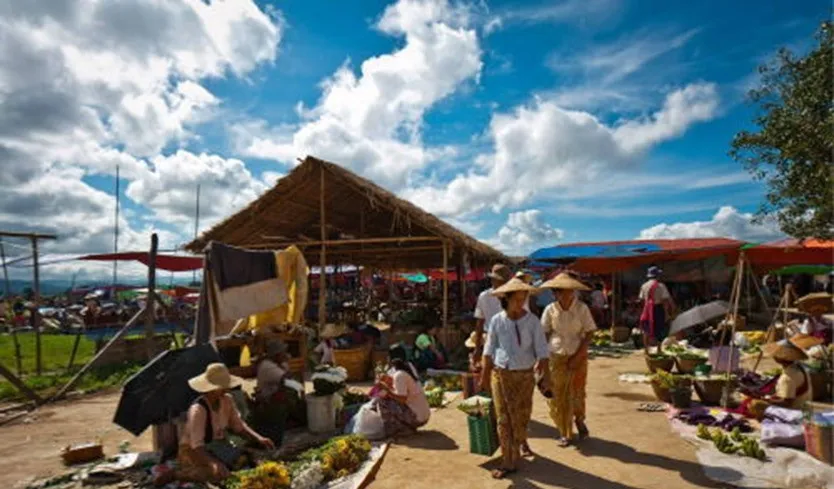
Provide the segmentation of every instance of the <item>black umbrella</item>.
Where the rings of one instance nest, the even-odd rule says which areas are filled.
[[[189,379],[203,373],[209,364],[220,361],[219,355],[211,344],[206,344],[182,349],[165,351],[152,360],[140,371],[134,375],[124,384],[121,397],[113,421],[138,437],[148,426],[165,422],[185,411],[198,395],[187,384]]]

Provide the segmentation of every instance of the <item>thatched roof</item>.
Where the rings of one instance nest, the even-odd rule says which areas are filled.
[[[424,210],[338,165],[308,156],[303,162],[263,195],[243,209],[207,231],[185,247],[192,252],[200,252],[210,240],[247,248],[276,249],[295,244],[304,250],[305,257],[311,265],[318,265],[321,239],[320,203],[322,172],[324,177],[326,241],[348,241],[327,247],[326,264],[346,263],[393,268],[430,268],[442,266],[442,242],[447,242],[450,251],[449,266],[457,265],[465,253],[471,263],[485,266],[495,261],[507,262],[508,258],[493,248],[469,236]],[[391,238],[404,238],[395,242]]]

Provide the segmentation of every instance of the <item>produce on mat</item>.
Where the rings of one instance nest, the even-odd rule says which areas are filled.
[[[426,391],[426,397],[430,407],[436,408],[443,407],[445,391],[442,387],[436,387]]]
[[[729,437],[725,432],[720,429],[709,430],[705,424],[699,424],[696,432],[696,436],[701,439],[708,441],[712,441],[714,445],[721,453],[730,454],[738,454],[742,456],[763,460],[766,458],[766,454],[759,444],[758,441],[751,437],[742,435],[738,427],[734,428]]]

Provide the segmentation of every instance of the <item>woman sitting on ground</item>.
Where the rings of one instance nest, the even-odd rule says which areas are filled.
[[[394,346],[389,351],[389,362],[390,368],[387,374],[382,377],[377,384],[382,394],[376,401],[379,411],[384,423],[386,437],[390,437],[414,433],[420,427],[427,423],[431,413],[429,404],[414,365],[407,361],[407,355],[405,349],[400,346]]]
[[[288,419],[293,414],[304,408],[300,394],[294,389],[286,385],[287,377],[289,370],[287,348],[286,344],[279,339],[272,339],[267,344],[263,358],[259,360],[257,367],[257,384],[254,396],[254,407],[251,420],[255,428],[273,441],[275,445],[280,446],[282,442]]]
[[[177,462],[179,467],[174,471],[163,473],[156,477],[154,483],[161,486],[174,481],[205,483],[219,483],[229,477],[231,466],[237,457],[233,454],[236,450],[226,438],[227,429],[270,449],[276,448],[272,441],[253,430],[242,420],[229,391],[242,385],[242,378],[231,375],[227,367],[221,363],[214,363],[209,365],[204,373],[189,380],[189,387],[201,394],[188,409],[186,422],[180,434]]]
[[[435,324],[425,328],[422,334],[417,337],[415,341],[415,361],[417,369],[422,373],[429,368],[440,369],[446,367],[446,354],[444,348],[437,340],[436,336],[439,328]]]

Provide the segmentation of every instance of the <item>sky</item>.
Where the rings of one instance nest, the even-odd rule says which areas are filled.
[[[524,255],[544,246],[580,241],[719,236],[762,242],[782,237],[774,222],[751,222],[765,189],[726,154],[734,133],[751,127],[756,110],[744,97],[758,83],[757,68],[784,46],[802,54],[812,47],[815,28],[829,15],[830,5],[823,1],[701,2],[574,0],[508,2],[417,0],[347,2],[220,0],[64,0],[49,2],[0,2],[0,229],[54,233],[60,239],[42,244],[47,263],[43,277],[109,277],[112,268],[59,260],[81,253],[110,252],[114,246],[116,171],[121,205],[118,245],[121,250],[147,250],[151,231],[160,234],[160,249],[173,250],[194,237],[196,192],[200,185],[200,232],[258,197],[309,154],[343,165],[509,254]],[[5,240],[7,255],[26,257],[26,242]],[[125,265],[119,278],[143,275],[142,267]],[[31,274],[24,259],[11,271],[14,277]]]

